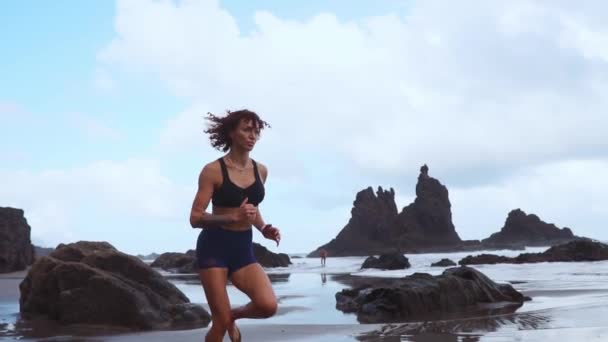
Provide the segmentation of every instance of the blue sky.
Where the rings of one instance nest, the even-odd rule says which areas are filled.
[[[432,174],[450,188],[455,224],[462,238],[483,238],[500,229],[509,210],[517,207],[586,236],[608,239],[605,232],[608,184],[588,175],[608,171],[608,140],[605,136],[608,80],[608,33],[602,1],[574,9],[566,2],[527,2],[493,3],[466,0],[457,6],[439,1],[309,1],[299,4],[283,1],[138,1],[54,2],[6,1],[0,14],[0,75],[0,118],[2,122],[0,176],[7,182],[0,191],[1,205],[24,208],[35,242],[46,246],[77,239],[108,240],[127,252],[141,253],[192,249],[197,232],[187,227],[187,217],[200,166],[222,154],[211,149],[202,133],[204,112],[246,107],[256,110],[272,124],[252,156],[270,167],[269,194],[262,208],[266,218],[284,230],[283,252],[307,252],[334,237],[347,221],[356,192],[368,186],[395,187],[399,208],[412,201],[418,166],[428,162]]]

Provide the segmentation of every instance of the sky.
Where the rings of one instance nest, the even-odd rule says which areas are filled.
[[[260,207],[266,221],[280,228],[283,238],[279,248],[257,235],[253,238],[276,252],[308,252],[332,239],[348,221],[356,193],[368,187],[394,188],[399,209],[415,199],[415,185],[420,166],[426,162],[430,174],[448,187],[455,227],[462,239],[482,239],[501,229],[509,211],[518,207],[560,227],[570,227],[575,234],[608,241],[608,136],[608,3],[601,1],[490,1],[379,0],[375,1],[317,0],[307,2],[186,0],[53,1],[3,1],[0,13],[0,206],[21,207],[32,229],[32,242],[45,247],[80,240],[108,241],[122,251],[134,254],[194,249],[199,231],[188,226],[189,213],[202,166],[223,154],[211,147],[204,133],[206,113],[247,108],[255,111],[273,127],[265,131],[251,156],[268,167],[267,195]]]

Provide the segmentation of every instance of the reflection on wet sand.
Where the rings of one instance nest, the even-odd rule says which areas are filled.
[[[3,337],[8,337],[16,339],[30,339],[53,338],[46,341],[59,341],[62,335],[66,338],[62,341],[73,341],[77,340],[91,342],[104,341],[100,338],[94,338],[102,335],[107,336],[118,335],[128,333],[137,332],[133,329],[122,328],[114,326],[77,324],[63,325],[55,321],[43,319],[26,320],[18,319],[12,328],[7,330],[4,334],[0,334]],[[77,339],[72,336],[84,337]]]
[[[275,274],[271,273],[272,274],[268,274],[269,280],[270,278],[271,283],[285,283],[289,282],[289,279],[291,275],[290,273],[279,273]]]
[[[489,309],[486,314],[480,312],[479,316],[466,318],[405,323],[401,324],[388,324],[381,329],[359,337],[359,340],[367,342],[378,341],[386,342],[392,341],[479,341],[480,336],[506,328],[510,330],[530,330],[550,328],[551,318],[539,312],[523,313],[507,313],[511,308],[501,308],[495,311]]]

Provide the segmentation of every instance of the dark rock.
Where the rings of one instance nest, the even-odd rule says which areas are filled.
[[[549,246],[568,242],[577,239],[577,238],[568,227],[560,229],[553,224],[543,222],[537,215],[531,214],[527,214],[518,208],[509,213],[504,225],[499,232],[493,234],[488,238],[481,241],[486,247],[497,248],[515,245],[524,246]]]
[[[405,269],[410,267],[409,261],[406,257],[401,254],[395,253],[390,254],[386,254],[380,255],[378,259],[374,256],[368,257],[364,262],[361,267],[362,269],[369,268],[385,269],[390,270]]]
[[[182,273],[187,274],[198,273],[198,264],[196,258],[196,250],[190,250],[185,253],[180,253],[170,252],[161,254],[151,265],[153,267],[157,267],[169,272],[176,273]],[[269,268],[276,267],[286,267],[291,264],[291,260],[287,254],[281,253],[277,254],[270,251],[263,246],[257,243],[253,243],[253,252],[256,259],[261,266]]]
[[[288,255],[283,253],[273,253],[263,246],[257,243],[253,243],[253,249],[254,255],[256,259],[261,266],[269,268],[278,267],[286,267],[290,265],[291,261]]]
[[[198,268],[196,262],[196,250],[189,250],[185,253],[168,252],[162,254],[149,265],[152,267],[157,267],[170,272],[177,273],[198,273]]]
[[[456,246],[461,244],[461,240],[456,231],[452,221],[451,205],[447,188],[436,179],[423,172],[419,175],[416,187],[416,197],[415,201],[403,209],[397,219],[397,231],[401,234],[396,234],[401,246],[408,247],[422,248],[429,247]]]
[[[459,263],[461,265],[487,264],[506,263],[513,258],[502,256],[495,255],[491,254],[481,254],[476,256],[468,256],[460,260]]]
[[[362,323],[372,323],[395,322],[410,320],[423,320],[434,314],[441,313],[459,312],[493,303],[515,303],[519,305],[530,298],[525,297],[508,284],[497,284],[475,269],[466,267],[449,268],[439,276],[417,273],[401,279],[394,279],[390,285],[366,286],[354,289],[346,289],[336,294],[336,308],[344,312],[353,312],[357,314],[358,321]]]
[[[326,249],[331,256],[339,256],[381,254],[387,252],[387,248],[396,245],[392,243],[388,243],[390,230],[393,229],[395,220],[398,212],[394,198],[395,194],[393,189],[385,190],[379,187],[376,194],[370,186],[366,189],[362,190],[357,193],[351,212],[351,217],[349,221],[333,240],[308,255],[310,257],[318,257],[321,249]],[[391,252],[395,252],[396,248],[392,248]]]
[[[504,263],[520,264],[525,263],[552,262],[567,262],[590,261],[595,261],[608,260],[608,245],[598,242],[590,241],[586,239],[581,239],[560,245],[551,247],[547,251],[540,253],[523,253],[516,257],[507,257],[488,254],[484,254],[476,256],[468,256],[459,261],[459,265],[489,264]]]
[[[385,190],[379,187],[376,193],[369,187],[357,193],[351,212],[351,219],[333,240],[310,253],[308,257],[318,257],[320,250],[324,249],[334,256],[357,256],[393,253],[451,250],[460,249],[461,241],[452,222],[451,207],[447,188],[437,180],[428,175],[428,168],[425,164],[421,169],[416,188],[416,199],[399,213],[394,199],[395,193],[393,189]]]
[[[7,273],[26,269],[27,266],[31,265],[34,260],[34,249],[30,237],[31,229],[24,216],[24,210],[7,207],[0,207],[0,273]]]
[[[66,245],[61,244],[48,256],[37,259],[20,285],[20,307],[21,317],[26,320],[41,319],[55,321],[62,325],[81,324],[119,327],[138,330],[206,327],[210,321],[210,316],[202,307],[190,303],[185,295],[157,272],[138,258],[122,253],[106,242],[80,242]]]
[[[443,267],[456,266],[457,264],[453,261],[449,259],[444,258],[439,261],[435,263],[431,264],[431,267]]]

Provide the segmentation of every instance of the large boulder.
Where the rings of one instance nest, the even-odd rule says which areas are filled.
[[[485,305],[495,303],[520,305],[528,299],[510,285],[506,284],[497,284],[480,272],[472,268],[464,267],[446,269],[441,276],[432,276],[428,274],[416,273],[401,279],[395,279],[388,283],[342,290],[336,294],[336,308],[344,312],[352,312],[357,314],[358,321],[362,323],[373,323],[396,322],[428,318],[432,314],[459,312],[476,309]]]
[[[263,246],[257,243],[253,243],[253,249],[254,255],[256,259],[260,265],[267,268],[280,267],[286,267],[292,264],[290,259],[288,255],[283,253],[273,253]]]
[[[24,216],[24,210],[7,207],[0,207],[0,273],[7,273],[26,269],[27,266],[31,265],[34,260],[34,249],[30,237],[31,229]]]
[[[552,247],[541,253],[523,253],[516,257],[508,257],[489,254],[484,254],[476,256],[468,256],[459,261],[460,265],[490,264],[505,263],[516,264],[546,262],[567,262],[590,261],[595,261],[608,260],[608,245],[584,239],[580,239],[564,244]]]
[[[463,265],[488,264],[510,263],[508,261],[515,259],[510,257],[502,256],[491,254],[484,254],[486,253],[474,256],[468,256],[460,260],[458,264]]]
[[[437,262],[431,264],[431,267],[447,267],[454,266],[458,265],[455,262],[450,259],[444,258]]]
[[[185,253],[169,252],[162,254],[157,258],[149,265],[152,267],[157,267],[170,272],[177,273],[196,273],[198,269],[196,261],[196,250],[189,250]]]
[[[37,259],[20,285],[20,307],[21,317],[26,320],[46,319],[54,321],[62,325],[79,324],[110,326],[137,330],[191,328],[207,326],[210,321],[210,315],[200,306],[191,304],[185,295],[156,271],[139,259],[116,250],[113,246],[106,242],[91,242],[81,241],[67,245],[61,244],[48,256]]]
[[[544,222],[536,214],[527,214],[520,209],[516,209],[509,212],[504,225],[499,232],[493,234],[486,239],[482,240],[482,244],[489,248],[496,248],[514,246],[550,246],[565,243],[573,240],[577,238],[570,229],[566,227],[561,229],[553,224]]]
[[[310,253],[308,257],[318,257],[320,250],[325,249],[333,256],[355,256],[374,255],[395,252],[448,251],[461,249],[463,245],[452,222],[451,207],[447,188],[436,179],[428,176],[428,168],[425,164],[421,169],[416,187],[416,198],[413,203],[405,207],[399,213],[395,200],[395,193],[393,189],[385,190],[380,186],[375,194],[373,189],[369,187],[357,193],[351,212],[351,217],[349,221],[333,240]]]
[[[377,258],[373,256],[368,257],[364,262],[361,267],[362,269],[371,268],[393,270],[410,268],[410,264],[408,258],[401,254],[397,253],[392,253],[390,254],[385,254],[381,255]]]
[[[157,267],[169,272],[176,273],[182,273],[189,274],[198,272],[198,264],[196,258],[196,250],[189,250],[185,253],[180,253],[170,252],[161,254],[151,265],[153,267]],[[269,268],[278,267],[286,267],[290,265],[291,261],[288,255],[283,253],[273,253],[263,246],[257,243],[253,243],[253,252],[256,260],[261,266]]]

